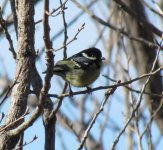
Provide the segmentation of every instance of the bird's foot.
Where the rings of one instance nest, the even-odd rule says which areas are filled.
[[[73,97],[73,92],[71,88],[70,84],[68,84],[69,86],[69,96],[72,97]]]
[[[92,89],[92,88],[87,86],[86,87],[89,95],[90,93],[91,95]]]

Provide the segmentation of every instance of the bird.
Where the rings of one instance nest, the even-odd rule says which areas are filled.
[[[68,84],[70,88],[70,92],[72,91],[70,85],[77,87],[85,87],[89,88],[88,86],[92,83],[99,77],[102,64],[103,64],[104,57],[102,57],[102,54],[100,50],[94,47],[92,47],[84,50],[66,59],[65,59],[58,61],[54,67],[53,71],[54,75],[56,75],[62,77]]]

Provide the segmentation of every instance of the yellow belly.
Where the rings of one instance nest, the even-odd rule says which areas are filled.
[[[62,77],[65,81],[69,82],[70,84],[74,86],[81,87],[87,86],[92,83],[97,79],[100,74],[100,67],[99,65],[99,69],[96,64],[93,64],[84,70],[80,68],[74,68],[74,62],[69,61],[68,63],[65,59],[65,61],[62,60],[62,61],[57,62],[57,64],[55,68],[54,69],[54,74],[55,74]],[[69,71],[64,71],[64,69],[67,70]]]
[[[97,79],[100,74],[100,69],[99,71],[96,67],[95,69],[89,69],[85,71],[78,69],[80,70],[77,70],[73,71],[66,75],[65,80],[69,82],[70,84],[74,86],[81,87],[87,86],[92,83]]]

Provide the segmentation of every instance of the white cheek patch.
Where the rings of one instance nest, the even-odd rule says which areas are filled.
[[[86,54],[87,53],[82,53],[82,55],[86,58],[90,59],[91,60],[96,60],[98,58],[94,57],[91,57]]]

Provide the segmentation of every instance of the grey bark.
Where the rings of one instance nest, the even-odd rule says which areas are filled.
[[[15,2],[15,6],[17,21],[17,27],[18,45],[17,52],[16,67],[15,80],[17,77],[17,82],[19,83],[15,85],[12,90],[9,109],[8,110],[7,115],[5,119],[5,126],[17,119],[25,113],[27,105],[27,99],[30,87],[31,77],[31,73],[32,69],[35,64],[35,60],[34,41],[34,18],[33,20],[34,12],[34,0],[17,0],[13,2]],[[15,128],[21,124],[23,120],[22,120],[6,129],[5,131],[0,133],[0,150],[5,149],[3,150],[9,149],[13,149],[17,143],[20,135],[15,136],[11,136],[9,130]]]

